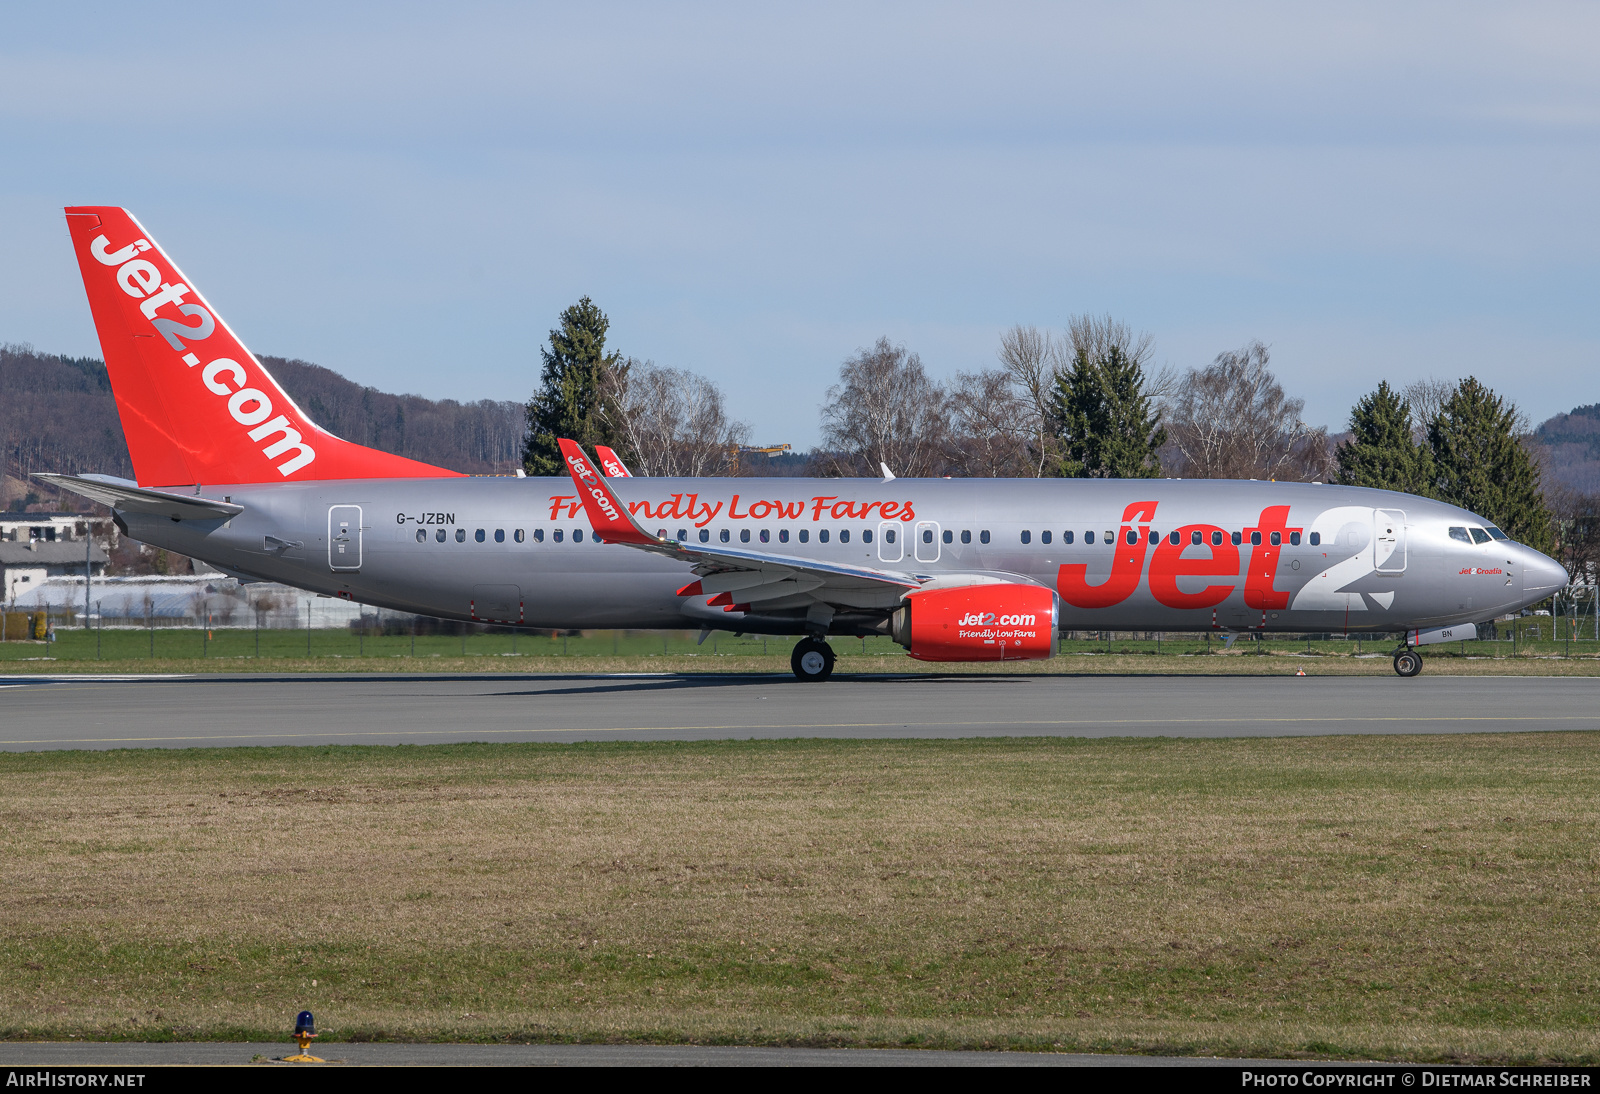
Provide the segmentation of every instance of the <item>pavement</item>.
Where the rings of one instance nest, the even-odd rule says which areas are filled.
[[[517,1045],[360,1043],[313,1044],[311,1052],[329,1064],[393,1066],[785,1066],[835,1067],[888,1066],[988,1067],[1183,1066],[1277,1066],[1294,1061],[1019,1052],[707,1046],[549,1044]],[[0,1068],[93,1066],[130,1068],[167,1066],[268,1064],[283,1067],[313,1067],[318,1065],[280,1063],[283,1056],[298,1050],[287,1043],[0,1042]]]
[[[1504,677],[1374,677],[839,675],[824,684],[803,684],[783,675],[293,675],[174,677],[0,676],[0,750],[526,741],[675,740],[817,737],[858,738],[949,738],[982,736],[1189,737],[1567,731],[1600,729],[1600,678]]]

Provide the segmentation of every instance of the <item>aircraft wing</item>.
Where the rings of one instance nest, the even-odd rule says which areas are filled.
[[[642,528],[575,442],[561,438],[559,444],[595,535],[606,542],[623,544],[689,563],[700,579],[678,590],[683,597],[710,594],[709,607],[722,606],[731,610],[759,603],[762,608],[788,608],[816,602],[862,607],[893,608],[906,592],[920,588],[933,576],[873,567],[821,562],[814,559],[735,548],[727,545],[690,543],[652,534]]]
[[[173,521],[227,519],[244,511],[244,506],[225,501],[141,487],[132,481],[104,475],[88,475],[78,476],[50,473],[35,473],[35,477],[114,509],[170,517]]]

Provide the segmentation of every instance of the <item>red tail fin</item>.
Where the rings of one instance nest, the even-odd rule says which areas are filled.
[[[612,449],[603,445],[596,445],[595,450],[606,477],[632,477],[631,473]]]
[[[298,481],[355,478],[445,477],[458,473],[364,447],[335,437],[311,421],[234,335],[217,313],[126,210],[113,207],[70,207],[67,218],[138,482],[147,486]]]

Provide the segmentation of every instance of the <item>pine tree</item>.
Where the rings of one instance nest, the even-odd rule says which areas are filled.
[[[1119,346],[1111,344],[1093,358],[1082,347],[1075,352],[1070,368],[1057,375],[1052,415],[1062,455],[1056,467],[1057,476],[1087,478],[1157,478],[1161,472],[1157,451],[1166,440],[1166,432],[1160,425],[1146,390],[1142,366]]]
[[[625,367],[617,353],[605,354],[605,338],[610,320],[587,296],[561,313],[559,329],[550,331],[548,348],[540,347],[543,363],[540,389],[527,405],[528,434],[524,451],[524,467],[529,475],[563,475],[566,469],[556,441],[569,437],[591,452],[595,443],[617,446],[609,410],[608,380],[614,371]]]
[[[1474,378],[1468,376],[1446,400],[1427,428],[1436,469],[1435,496],[1486,518],[1516,540],[1547,554],[1553,547],[1552,518],[1541,492],[1538,470],[1516,434],[1517,410]]]
[[[1351,415],[1352,438],[1340,445],[1336,453],[1338,468],[1336,480],[1341,484],[1394,490],[1429,497],[1433,492],[1435,471],[1431,452],[1428,447],[1415,443],[1412,436],[1410,403],[1383,380],[1378,389],[1358,401]]]

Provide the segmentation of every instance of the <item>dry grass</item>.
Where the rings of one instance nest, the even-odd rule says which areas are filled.
[[[1600,1060],[1600,978],[1596,958],[1600,736],[1579,734],[1208,740],[814,741],[0,754],[0,1036],[241,1038],[279,1035],[305,1006],[338,1038],[692,1040],[755,1043],[962,1045],[1461,1060]]]

